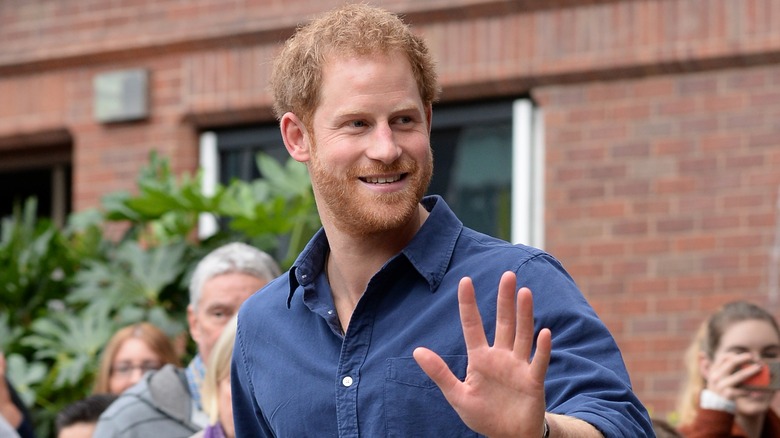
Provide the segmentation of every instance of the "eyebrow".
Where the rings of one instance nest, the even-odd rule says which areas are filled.
[[[345,108],[334,113],[333,115],[334,119],[339,119],[366,115],[371,113],[371,110],[357,107],[350,108]],[[421,115],[425,113],[423,108],[411,101],[403,102],[390,110],[390,114],[404,113],[412,111]]]

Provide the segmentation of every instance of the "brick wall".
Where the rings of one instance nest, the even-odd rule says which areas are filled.
[[[684,374],[681,358],[690,336],[708,311],[729,300],[744,298],[766,305],[777,313],[780,297],[771,297],[768,288],[770,256],[775,237],[780,179],[780,65],[689,74],[654,76],[650,78],[542,88],[535,93],[545,110],[548,151],[546,221],[550,251],[561,259],[620,342],[636,387],[645,402],[657,412],[668,412],[680,379]]]
[[[428,40],[439,63],[445,101],[508,97],[530,92],[545,111],[547,151],[547,248],[563,261],[618,340],[640,396],[658,416],[670,412],[682,372],[681,354],[699,320],[721,302],[743,296],[777,309],[777,302],[768,296],[769,252],[774,238],[780,163],[780,0],[389,0],[376,3],[404,14]],[[219,126],[272,121],[266,85],[270,58],[297,23],[312,14],[339,4],[341,0],[78,0],[6,0],[0,2],[0,150],[19,149],[56,138],[73,142],[74,207],[79,210],[96,205],[105,192],[133,189],[135,177],[152,149],[171,158],[174,170],[191,171],[197,167],[197,132]],[[151,115],[147,121],[110,125],[97,124],[92,117],[92,80],[97,73],[140,66],[151,71]]]

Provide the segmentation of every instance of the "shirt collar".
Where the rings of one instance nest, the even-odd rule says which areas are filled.
[[[192,399],[198,411],[202,409],[201,402],[201,393],[200,393],[203,381],[205,377],[206,370],[205,369],[205,364],[201,357],[198,353],[192,360],[186,369],[185,374],[187,379],[188,385]]]
[[[402,252],[422,277],[426,279],[433,292],[437,289],[448,268],[457,241],[463,228],[463,224],[440,196],[434,195],[423,198],[422,205],[431,213],[420,229],[415,235],[412,240]]]
[[[425,196],[421,202],[424,208],[431,213],[411,241],[401,252],[429,284],[432,291],[436,290],[446,272],[457,240],[463,228],[463,224],[439,195]],[[321,228],[312,238],[298,257],[288,273],[290,289],[287,301],[288,309],[295,292],[299,286],[304,286],[312,282],[321,273],[329,247],[325,231]]]

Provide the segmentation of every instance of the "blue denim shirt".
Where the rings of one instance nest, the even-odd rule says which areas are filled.
[[[439,390],[412,358],[413,349],[423,345],[440,354],[459,378],[464,379],[468,360],[458,312],[457,287],[461,277],[471,276],[477,293],[477,300],[489,342],[493,343],[497,287],[501,274],[509,269],[517,274],[518,286],[529,286],[534,296],[535,333],[545,326],[552,330],[552,356],[545,382],[547,411],[581,418],[598,428],[605,436],[654,436],[647,412],[632,391],[622,357],[612,337],[582,295],[571,278],[554,258],[538,249],[507,243],[464,227],[440,197],[425,197],[423,204],[431,213],[410,244],[374,274],[353,313],[347,331],[343,335],[323,268],[329,242],[321,229],[304,249],[290,271],[253,296],[241,307],[232,366],[232,398],[237,437],[277,436],[282,437],[395,437],[478,436],[465,426]]]

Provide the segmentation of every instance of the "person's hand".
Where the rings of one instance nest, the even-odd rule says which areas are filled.
[[[4,354],[0,350],[0,415],[4,417],[8,423],[16,429],[21,423],[23,419],[22,413],[13,402],[6,380],[6,362]]]
[[[761,368],[760,364],[754,362],[750,353],[742,353],[738,354],[728,353],[719,356],[711,363],[704,377],[706,381],[706,388],[723,398],[734,401],[738,398],[746,395],[749,391],[739,386],[744,380],[758,373]]]
[[[445,397],[468,427],[478,433],[492,437],[513,436],[542,436],[545,409],[544,380],[550,360],[551,344],[551,332],[547,329],[542,329],[537,338],[536,350],[533,359],[529,362],[534,332],[532,295],[528,288],[520,288],[515,302],[516,275],[509,271],[501,276],[498,293],[495,338],[493,346],[488,345],[475,297],[472,281],[467,277],[461,280],[458,288],[459,310],[468,356],[467,374],[463,383],[454,375],[440,356],[427,348],[417,347],[412,355],[428,376],[438,385]]]

